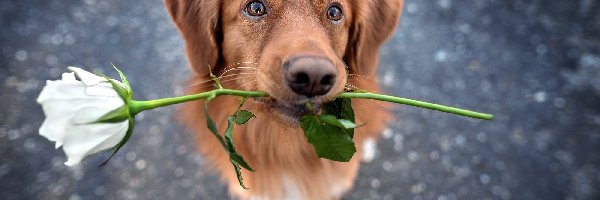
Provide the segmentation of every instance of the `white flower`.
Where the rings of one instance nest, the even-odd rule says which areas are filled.
[[[42,90],[37,100],[38,103],[42,105],[46,118],[39,130],[40,134],[49,140],[56,142],[55,148],[63,146],[63,150],[68,158],[66,165],[71,166],[78,164],[84,157],[115,146],[122,140],[128,131],[129,125],[127,120],[116,123],[93,123],[106,114],[125,105],[124,101],[117,93],[106,79],[76,67],[67,68],[75,73],[66,73],[62,74],[62,80],[52,81],[48,80],[46,85]],[[81,81],[76,80],[75,74],[78,76]]]

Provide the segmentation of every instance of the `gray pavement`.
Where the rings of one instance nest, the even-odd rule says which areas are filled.
[[[386,93],[493,113],[498,117],[490,123],[442,113],[407,107],[395,108],[396,119],[385,132],[374,161],[363,165],[354,190],[346,195],[344,199],[435,199],[439,200],[490,199],[577,199],[592,200],[600,198],[600,0],[518,0],[510,1],[488,0],[406,0],[405,11],[396,35],[382,48],[380,73]],[[36,133],[43,119],[41,107],[34,102],[46,79],[57,79],[69,64],[99,70],[116,77],[109,64],[114,63],[130,76],[136,99],[149,99],[182,94],[189,71],[183,51],[183,43],[159,0],[145,1],[95,0],[0,0],[0,199],[228,199],[226,188],[212,172],[203,169],[203,159],[194,152],[189,136],[174,119],[174,108],[163,108],[145,113],[138,118],[137,128],[131,142],[104,168],[95,167],[109,155],[102,154],[86,159],[78,168],[64,167],[65,155]]]

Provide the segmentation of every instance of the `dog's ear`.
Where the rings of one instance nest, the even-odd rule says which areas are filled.
[[[349,66],[352,72],[367,76],[374,76],[376,72],[378,60],[378,52],[379,46],[393,34],[395,30],[401,14],[403,2],[402,0],[370,0],[366,1],[360,0],[355,2],[355,17],[351,28],[349,44],[344,60]]]
[[[219,11],[218,0],[164,0],[165,6],[186,42],[186,49],[191,66],[194,70],[202,76],[207,76],[209,73],[209,67],[214,68],[218,61],[219,56],[218,39],[219,35],[218,30],[219,17],[218,9]]]

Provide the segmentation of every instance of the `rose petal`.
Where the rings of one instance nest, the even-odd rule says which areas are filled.
[[[107,85],[101,84],[97,86],[86,86],[79,82],[50,81],[47,81],[46,85],[42,90],[36,102],[41,103],[47,100],[54,99],[97,99],[98,97],[117,98],[119,97],[115,90],[111,87]]]
[[[69,134],[64,140],[63,149],[69,160],[65,164],[69,166],[72,166],[79,163],[84,157],[115,146],[123,139],[128,128],[128,121],[118,123],[102,124],[91,124],[75,126],[70,127],[73,134]]]
[[[78,163],[86,156],[115,146],[122,140],[128,129],[128,121],[117,123],[92,123],[109,112],[126,104],[123,101],[109,83],[102,77],[93,74],[79,68],[69,67],[75,73],[63,73],[62,80],[52,81],[48,81],[38,97],[37,102],[41,104],[46,118],[39,130],[40,135],[55,143],[56,148],[62,146],[64,151],[68,158],[67,165],[71,166]],[[75,74],[79,77],[82,81],[76,81]]]
[[[118,97],[118,93],[114,90],[111,84],[107,83],[101,83],[93,87],[87,87],[85,91],[86,95],[91,96],[97,96],[114,97]]]
[[[103,77],[98,76],[94,74],[84,70],[80,68],[69,66],[67,69],[76,73],[77,75],[84,84],[89,86],[93,86],[103,82],[104,82],[108,81]]]
[[[62,79],[61,79],[62,81],[73,82],[79,82],[76,80],[75,73],[73,72],[66,72],[68,73],[63,73],[62,75]]]

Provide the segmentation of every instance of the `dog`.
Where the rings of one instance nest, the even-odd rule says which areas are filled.
[[[346,90],[358,89],[374,92],[379,91],[376,75],[378,60],[378,49],[395,31],[402,10],[403,0],[245,0],[235,1],[213,0],[164,0],[166,8],[183,38],[190,65],[194,72],[190,80],[189,93],[197,93],[214,89],[211,73],[215,74],[225,88],[266,92],[271,97],[250,99],[242,107],[258,116],[247,124],[234,127],[234,143],[238,151],[255,171],[242,170],[244,182],[249,189],[245,190],[240,186],[227,154],[219,142],[206,128],[203,101],[184,104],[181,110],[182,121],[194,132],[198,150],[227,183],[231,197],[239,199],[338,199],[352,187],[361,160],[366,159],[363,155],[368,149],[363,148],[363,143],[371,143],[376,139],[390,117],[388,106],[368,100],[354,100],[352,104],[356,115],[356,124],[366,124],[356,129],[354,140],[357,145],[357,152],[350,162],[339,162],[318,158],[312,145],[308,143],[299,125],[299,118],[308,112],[304,104],[309,101],[319,106],[333,100],[336,95]],[[227,117],[235,112],[240,102],[239,97],[219,96],[209,103],[208,112],[221,131],[226,129]]]

